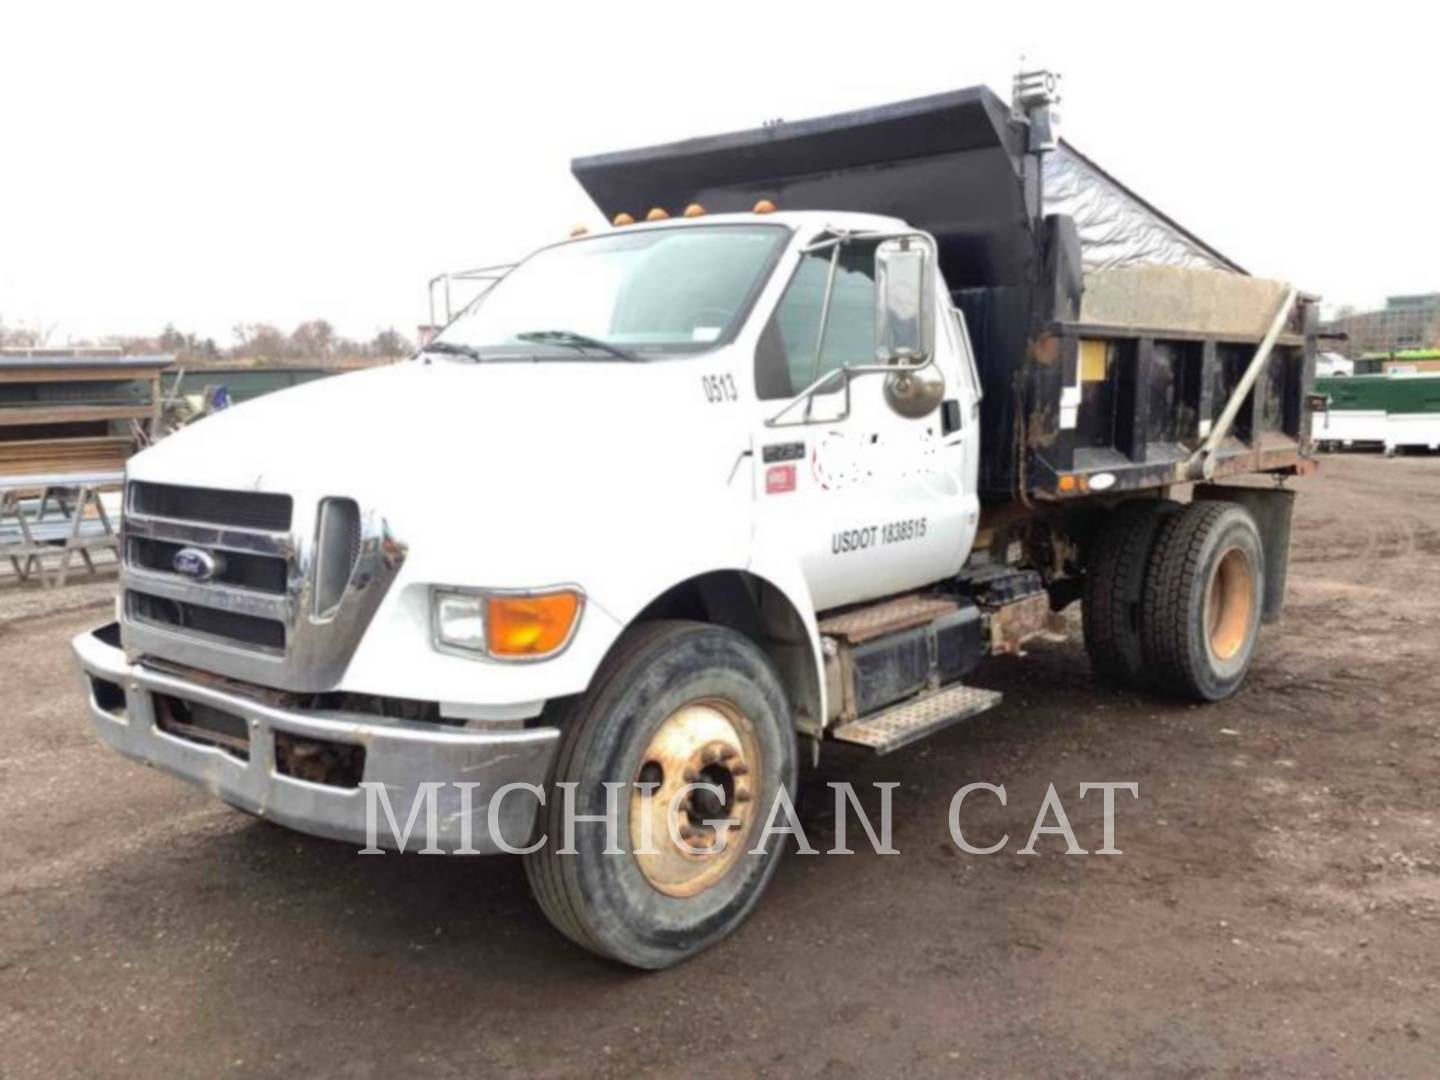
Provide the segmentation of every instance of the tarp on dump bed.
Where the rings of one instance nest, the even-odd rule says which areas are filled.
[[[1244,273],[1240,267],[1155,209],[1066,142],[1062,141],[1056,151],[1045,156],[1043,198],[1045,214],[1065,214],[1074,220],[1081,243],[1083,265],[1086,273],[1140,266],[1162,265],[1190,269],[1210,269]]]
[[[1020,284],[1032,280],[1040,252],[1032,223],[1037,175],[1026,163],[1024,126],[1012,118],[1008,106],[988,88],[977,87],[863,110],[658,146],[575,159],[571,171],[608,218],[625,211],[640,219],[653,206],[675,213],[693,201],[713,212],[745,211],[766,197],[782,209],[860,211],[897,216],[937,236],[947,280],[954,289]],[[1077,226],[1085,271],[1155,264],[1242,272],[1240,267],[1168,218],[1066,143],[1044,158],[1043,212],[1069,215]]]

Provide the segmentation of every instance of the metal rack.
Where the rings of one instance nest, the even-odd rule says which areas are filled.
[[[37,578],[45,587],[65,585],[76,558],[93,573],[96,553],[107,549],[118,555],[119,535],[102,501],[103,493],[121,488],[126,458],[159,435],[162,405],[161,374],[174,360],[169,356],[120,356],[109,350],[26,350],[0,351],[0,555],[22,581]]]

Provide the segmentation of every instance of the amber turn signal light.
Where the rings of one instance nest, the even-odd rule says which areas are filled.
[[[492,656],[504,658],[541,658],[557,652],[568,643],[577,622],[581,607],[581,595],[571,589],[545,593],[504,595],[491,595],[488,605],[488,651]]]

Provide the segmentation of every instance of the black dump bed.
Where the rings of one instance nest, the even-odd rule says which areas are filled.
[[[662,207],[673,213],[695,201],[712,213],[749,211],[762,197],[787,210],[856,211],[892,215],[934,235],[953,301],[966,318],[985,392],[982,414],[982,488],[989,501],[1065,499],[1096,491],[1155,487],[1186,478],[1186,463],[1223,409],[1288,290],[1254,278],[1131,192],[1067,143],[1042,156],[1026,152],[1027,126],[989,89],[973,88],[860,111],[642,149],[575,159],[572,172],[607,217]],[[1302,297],[1217,456],[1215,474],[1301,471],[1309,424],[1303,401],[1313,376],[1315,305]]]

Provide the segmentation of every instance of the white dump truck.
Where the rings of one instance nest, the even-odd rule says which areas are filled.
[[[966,681],[986,656],[1015,653],[1077,600],[1096,676],[1115,685],[1205,701],[1232,695],[1245,677],[1261,625],[1281,611],[1293,496],[1282,481],[1310,467],[1307,401],[1315,354],[1315,300],[1279,283],[1257,280],[1129,191],[1050,130],[1048,91],[1029,85],[1011,105],[980,88],[811,121],[577,160],[573,171],[612,225],[547,247],[501,273],[409,361],[283,391],[206,419],[132,458],[126,482],[118,621],[75,640],[96,731],[118,751],[198,784],[235,807],[305,832],[370,846],[377,800],[396,814],[380,845],[473,852],[522,849],[537,900],[560,930],[590,950],[642,968],[673,964],[729,934],[753,908],[777,864],[781,843],[754,844],[801,761],[837,741],[884,753],[997,705],[1001,696]],[[1262,473],[1274,484],[1224,484],[1224,478]],[[620,852],[597,821],[609,809]]]

